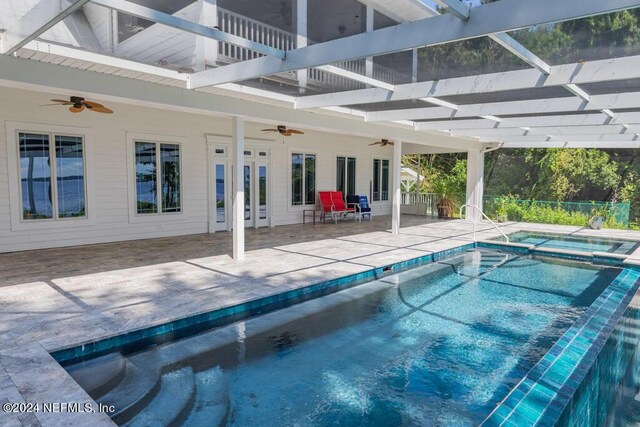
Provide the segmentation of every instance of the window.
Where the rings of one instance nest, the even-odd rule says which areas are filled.
[[[137,142],[135,143],[136,203],[136,214],[181,213],[181,204],[180,145],[152,142]]]
[[[316,155],[311,154],[293,153],[292,158],[292,206],[315,205],[315,179]]]
[[[373,184],[372,201],[385,201],[389,200],[389,160],[383,159],[373,159]]]
[[[117,12],[117,43],[121,43],[131,37],[154,24],[154,22],[121,12]],[[170,1],[162,0],[130,0],[134,3],[169,14],[174,14],[189,5],[197,0],[174,0]]]
[[[356,195],[356,159],[352,157],[347,157],[337,156],[336,179],[336,187],[337,191],[341,191],[344,195]]]
[[[71,218],[86,218],[86,202],[85,169],[83,137],[41,133],[27,133],[19,132],[19,143],[20,192],[22,201],[22,220],[55,220]]]

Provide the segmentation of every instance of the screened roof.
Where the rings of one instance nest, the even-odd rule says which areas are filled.
[[[500,0],[432,0],[66,0],[58,3],[44,0],[6,0],[0,13],[3,54],[206,92],[238,92],[244,97],[305,110],[323,109],[356,117],[366,122],[398,123],[419,131],[475,140],[478,145],[499,143],[513,147],[578,146],[627,147],[637,146],[640,120],[640,0]]]

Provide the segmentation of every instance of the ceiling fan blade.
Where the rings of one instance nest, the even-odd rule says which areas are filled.
[[[79,108],[74,107],[76,106],[71,106],[69,109],[70,112],[74,113],[78,113],[84,110],[85,108],[84,106],[80,106]]]
[[[110,109],[103,106],[99,106],[101,107],[93,107],[89,109],[91,111],[100,113],[111,114],[113,113],[113,110]]]
[[[388,145],[392,145],[393,147],[394,143],[395,142],[387,142]]]
[[[91,108],[103,107],[105,106],[99,103],[88,101],[83,101],[83,103],[86,107]]]
[[[277,132],[280,130],[276,129],[263,129],[260,131],[267,132]]]
[[[70,101],[68,100],[54,99],[49,100],[56,103],[59,103],[63,105],[71,105],[74,104]]]
[[[288,131],[281,132],[282,135],[288,137],[292,135],[292,132],[290,130],[286,130]]]
[[[383,143],[379,142],[375,142],[367,145],[371,146],[376,145],[380,145]]]
[[[293,129],[288,129],[288,133],[289,132],[293,134],[304,134],[304,132],[299,130]]]

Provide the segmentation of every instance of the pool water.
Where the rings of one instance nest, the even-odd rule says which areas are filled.
[[[586,252],[601,252],[621,254],[630,254],[638,248],[640,242],[601,238],[595,237],[566,235],[547,233],[543,233],[524,231],[519,231],[508,235],[510,242],[533,245],[539,247],[570,250]],[[505,240],[501,236],[498,240]]]
[[[412,425],[463,426],[479,424],[621,271],[597,265],[478,249],[453,257],[205,333],[126,355],[127,370],[124,378],[110,390],[91,393],[98,402],[126,401],[128,393],[137,396],[128,373],[135,372],[142,378],[159,375],[154,391],[136,403],[136,412],[115,420],[126,425],[235,425],[239,426]],[[96,377],[102,365],[93,363],[91,376]],[[74,375],[74,365],[66,368]]]

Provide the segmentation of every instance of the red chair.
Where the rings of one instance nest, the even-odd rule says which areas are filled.
[[[345,204],[342,192],[338,191],[336,192],[331,192],[331,199],[333,203],[333,214],[337,221],[337,215],[341,215],[343,217],[351,213],[354,214],[354,219],[356,219],[356,207],[349,207]]]
[[[323,223],[326,221],[327,215],[330,215],[337,224],[337,219],[334,215],[333,210],[333,203],[331,195],[331,192],[327,191],[318,191],[319,199],[321,206],[321,212]]]

